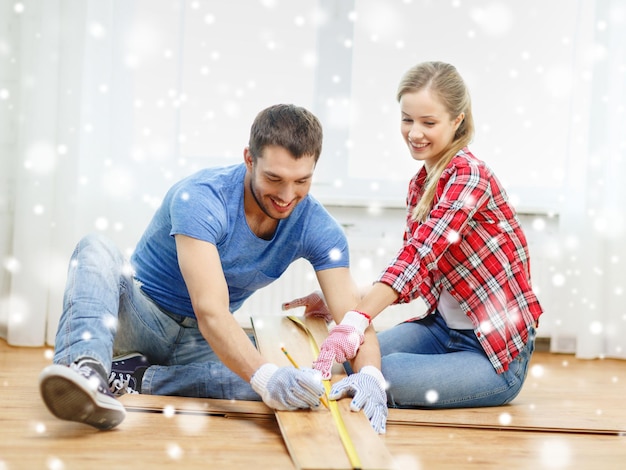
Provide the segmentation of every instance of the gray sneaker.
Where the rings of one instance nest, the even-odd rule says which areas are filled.
[[[137,394],[141,393],[141,385],[143,376],[145,372],[150,365],[146,357],[139,353],[131,353],[126,355],[113,358],[110,374],[108,380],[109,391],[116,397],[126,394]]]
[[[124,406],[112,395],[104,379],[93,369],[86,365],[78,366],[73,363],[70,367],[54,364],[45,368],[41,373],[39,379],[40,392],[44,402],[52,414],[60,419],[84,423],[103,430],[114,428],[124,420],[126,413]]]

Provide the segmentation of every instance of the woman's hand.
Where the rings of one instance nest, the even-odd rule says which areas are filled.
[[[282,304],[282,310],[288,310],[293,308],[305,306],[304,317],[312,317],[323,318],[328,323],[332,322],[333,318],[327,306],[322,292],[318,290],[304,297],[298,298]]]

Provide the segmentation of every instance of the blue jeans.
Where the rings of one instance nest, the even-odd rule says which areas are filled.
[[[382,372],[389,384],[388,403],[391,408],[452,408],[497,406],[506,404],[517,396],[527,375],[528,364],[534,349],[535,329],[531,328],[528,343],[503,374],[497,374],[472,330],[450,330],[441,315],[437,313],[422,320],[400,324],[378,334],[382,356]]]
[[[101,364],[106,372],[110,373],[113,356],[134,352],[144,354],[152,365],[145,372],[142,383],[142,393],[158,395],[173,395],[208,398],[251,400],[261,400],[249,384],[234,373],[223,364],[200,333],[195,319],[166,312],[159,308],[141,289],[140,283],[134,279],[132,268],[112,242],[100,235],[88,235],[79,242],[71,258],[63,304],[63,310],[55,341],[54,363],[67,365],[87,357]]]

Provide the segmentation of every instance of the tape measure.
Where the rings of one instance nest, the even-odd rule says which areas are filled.
[[[337,401],[333,400],[328,400],[329,408],[348,458],[353,469],[361,469],[361,463],[358,454],[350,437],[339,409]],[[314,357],[317,358],[320,351],[316,340],[305,323],[296,316],[287,316],[287,318],[298,325],[307,334],[312,352]],[[330,380],[323,380],[327,398],[330,392],[331,387]]]

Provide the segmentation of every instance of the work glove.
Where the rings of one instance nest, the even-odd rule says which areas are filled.
[[[321,397],[325,391],[319,372],[312,369],[299,369],[292,367],[280,367],[271,363],[266,363],[254,373],[250,382],[253,390],[259,394],[266,405],[277,410],[293,410],[319,407]]]
[[[307,296],[295,299],[289,302],[282,303],[282,310],[289,310],[289,309],[303,306],[305,307],[304,316],[305,318],[310,317],[314,317],[323,318],[327,323],[331,322],[333,318],[325,302],[325,299],[321,291],[317,290]]]
[[[369,317],[362,313],[355,311],[348,311],[341,322],[341,323],[332,328],[327,337],[320,348],[320,352],[317,359],[313,364],[314,369],[319,370],[322,374],[322,378],[326,380],[331,378],[331,371],[334,361],[342,363],[355,357],[359,347],[364,342],[364,332],[370,322]]]
[[[380,370],[373,366],[365,366],[357,373],[350,375],[332,386],[328,399],[335,400],[348,396],[353,397],[350,406],[351,411],[359,411],[362,409],[369,420],[372,427],[379,434],[384,434],[386,431],[386,423],[388,414],[386,388],[386,382]]]

